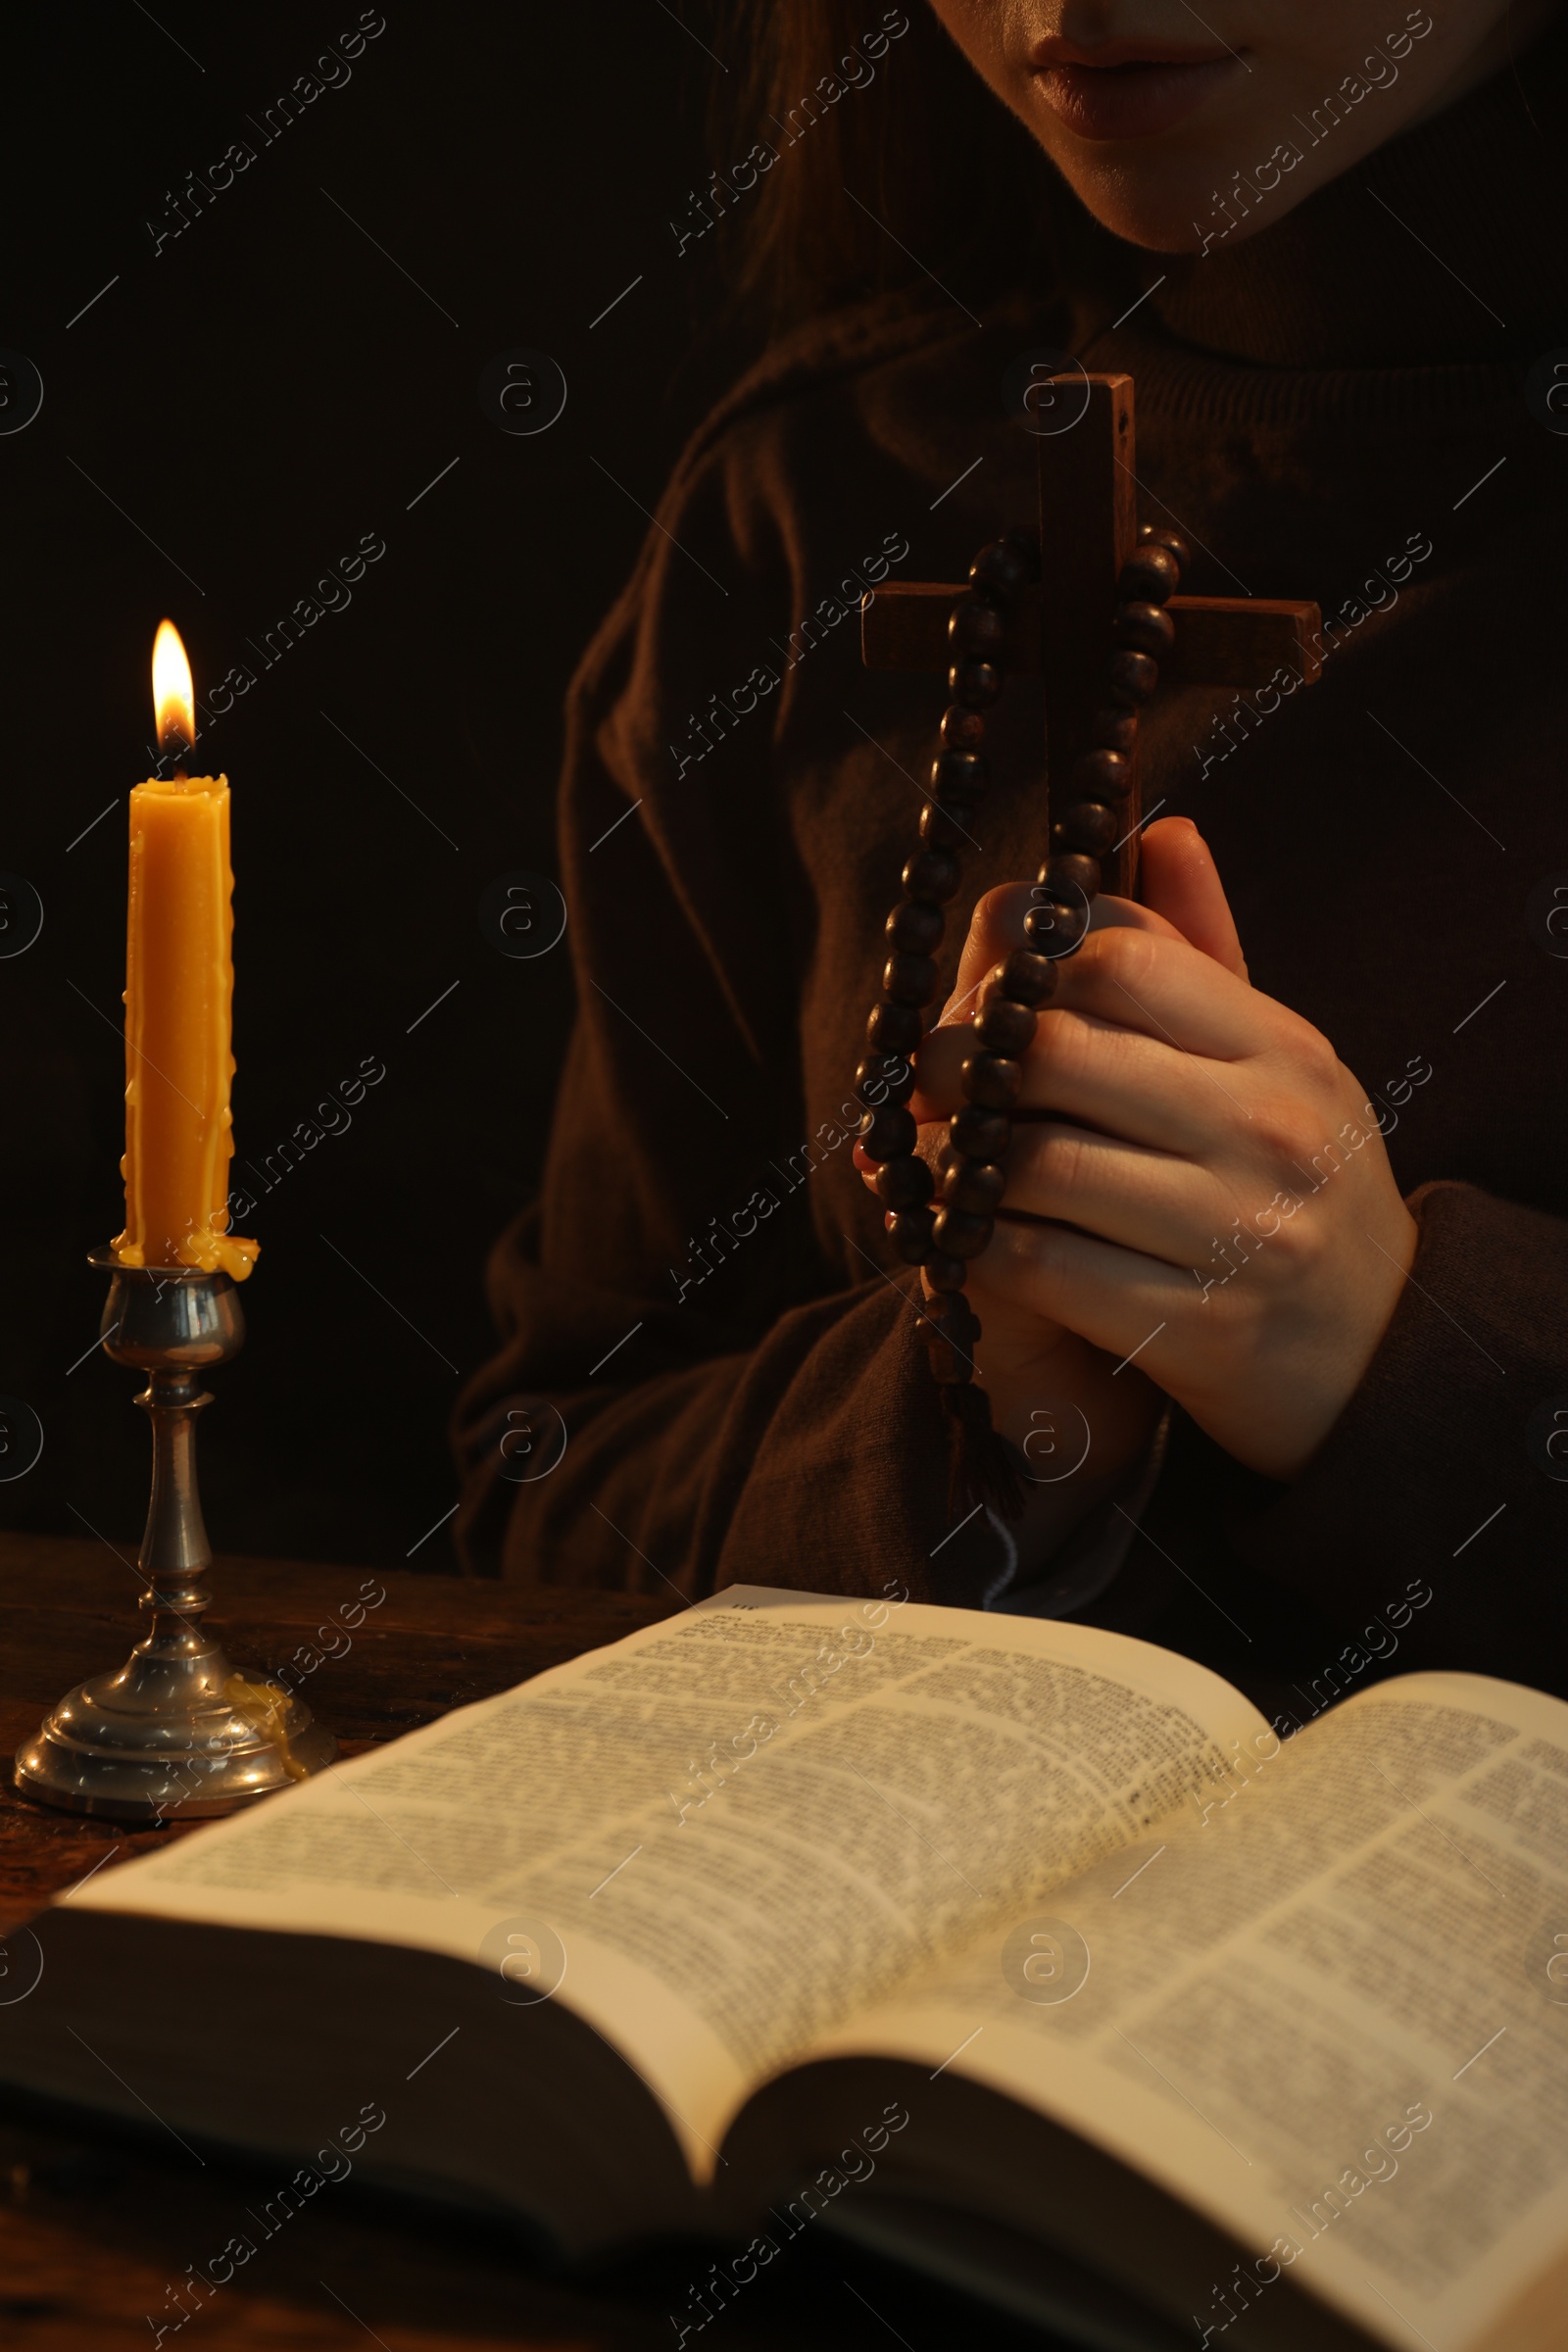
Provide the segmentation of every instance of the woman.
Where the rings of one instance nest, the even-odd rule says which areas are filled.
[[[891,9],[874,25],[805,1],[741,12],[730,53],[760,52],[750,174],[713,182],[753,239],[753,271],[804,314],[690,445],[636,571],[576,680],[562,818],[580,1003],[541,1203],[498,1247],[492,1284],[508,1344],[466,1399],[468,1559],[516,1577],[700,1592],[736,1580],[1078,1614],[1200,1655],[1301,1715],[1391,1653],[1565,1687],[1563,1491],[1568,1425],[1568,1265],[1560,1060],[1568,863],[1560,781],[1565,564],[1552,368],[1568,312],[1568,42],[1547,0],[1367,13],[1362,0],[936,0],[937,24]],[[1189,592],[1317,598],[1326,615],[1322,681],[1293,698],[1170,691],[1142,717],[1142,906],[1105,902],[1037,1024],[994,1243],[969,1268],[978,1385],[1030,1486],[1021,1519],[949,1500],[947,1426],[850,1093],[945,698],[943,682],[862,670],[853,607],[880,579],[960,577],[977,547],[1031,517],[1036,448],[1003,407],[1008,368],[1044,346],[1137,381],[1141,515],[1191,544]],[[1015,680],[986,723],[994,783],[946,937],[947,1027],[922,1049],[914,1110],[939,1153],[978,985],[1022,933],[1042,840],[1038,697]]]

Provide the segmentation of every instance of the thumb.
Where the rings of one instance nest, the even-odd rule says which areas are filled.
[[[1036,888],[1026,882],[994,887],[978,900],[961,954],[954,990],[939,1018],[942,1026],[971,1019],[978,990],[992,968],[1015,949],[1032,947],[1024,919],[1040,899]],[[1091,911],[1091,930],[1118,926],[1138,928],[1163,935],[1188,936],[1174,918],[1167,919],[1167,909],[1148,904],[1141,905],[1107,894],[1095,899]]]
[[[959,1102],[959,1073],[963,1056],[975,1047],[971,1025],[978,994],[990,971],[1015,949],[1032,947],[1024,919],[1038,901],[1036,887],[1024,882],[996,887],[978,900],[961,954],[956,984],[935,1027],[926,1034],[917,1054],[918,1087],[909,1106],[920,1122],[946,1116]],[[1182,936],[1160,911],[1109,895],[1097,898],[1091,911],[1091,929],[1118,926],[1137,928],[1166,936]]]
[[[976,905],[965,940],[953,992],[939,1017],[941,1025],[969,1020],[975,1009],[975,996],[989,971],[1015,949],[1030,945],[1023,921],[1034,902],[1031,886],[1025,882],[999,886],[984,894]]]
[[[1244,981],[1249,977],[1235,922],[1210,851],[1191,819],[1173,816],[1151,825],[1143,835],[1141,864],[1143,904],[1163,917],[1194,946]]]

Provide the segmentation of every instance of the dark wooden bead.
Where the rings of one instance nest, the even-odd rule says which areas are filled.
[[[1100,747],[1082,756],[1073,765],[1068,797],[1114,805],[1124,801],[1132,790],[1134,779],[1133,762],[1127,755]]]
[[[1011,1122],[1001,1114],[972,1103],[967,1104],[950,1120],[949,1135],[952,1148],[965,1157],[994,1162],[1004,1158],[1012,1134]]]
[[[943,1205],[980,1216],[993,1217],[1003,1199],[1005,1187],[1005,1173],[1000,1165],[964,1159],[961,1155],[953,1155],[944,1173],[941,1189]]]
[[[922,809],[919,825],[920,838],[930,847],[951,854],[973,844],[972,822],[974,815],[974,806],[968,802],[948,804],[931,801]]]
[[[1004,646],[1006,635],[1005,617],[995,603],[971,596],[956,606],[949,618],[949,641],[956,657],[964,654],[994,659]]]
[[[944,917],[939,907],[910,900],[896,907],[886,920],[886,935],[893,948],[928,956],[941,944],[946,928]]]
[[[1138,731],[1138,714],[1135,709],[1106,705],[1096,711],[1091,721],[1090,734],[1095,745],[1128,756],[1135,751]]]
[[[858,1140],[866,1156],[882,1163],[913,1154],[917,1141],[917,1125],[907,1109],[901,1106],[885,1105],[868,1111],[860,1123]]]
[[[1001,538],[982,548],[969,569],[969,578],[975,585],[1004,600],[1010,600],[1032,581],[1035,571],[1025,551],[1010,538]]]
[[[971,1302],[963,1294],[960,1286],[938,1296],[924,1299],[920,1308],[921,1335],[928,1340],[937,1336],[967,1353],[982,1335],[980,1322]]]
[[[1118,645],[1142,652],[1157,660],[1167,658],[1174,648],[1176,636],[1175,624],[1170,615],[1152,602],[1132,602],[1117,605],[1113,622],[1113,637]]]
[[[945,1341],[927,1329],[924,1334],[930,1370],[934,1382],[939,1389],[958,1388],[971,1383],[974,1377],[974,1363],[971,1348]]]
[[[915,1073],[911,1061],[899,1054],[870,1054],[857,1065],[853,1090],[860,1100],[873,1109],[885,1103],[898,1104],[905,1102],[914,1091]]]
[[[1026,949],[1014,950],[998,969],[998,983],[1001,993],[1019,1004],[1033,1007],[1043,1005],[1054,995],[1058,977],[1055,962]]]
[[[1149,655],[1129,648],[1118,648],[1112,655],[1107,667],[1107,688],[1112,698],[1131,706],[1141,705],[1152,697],[1158,684],[1157,664]]]
[[[1060,894],[1059,903],[1071,906],[1077,902],[1079,892],[1091,900],[1101,888],[1101,871],[1098,859],[1089,856],[1066,854],[1051,856],[1042,877],[1048,891]]]
[[[1074,803],[1051,827],[1051,846],[1053,853],[1081,852],[1102,858],[1120,836],[1123,821],[1117,812],[1102,804],[1087,800]]]
[[[884,1001],[875,1006],[868,1020],[866,1036],[868,1049],[874,1053],[912,1054],[920,1044],[924,1027],[918,1010],[905,1003]]]
[[[928,1206],[920,1205],[894,1214],[887,1230],[899,1254],[906,1262],[916,1265],[924,1264],[935,1250],[934,1231],[934,1213]]]
[[[946,1387],[950,1381],[967,1381],[973,1373],[973,1351],[980,1337],[980,1318],[959,1288],[926,1299],[919,1310],[919,1335],[929,1348],[934,1369],[945,1352],[952,1349],[959,1360],[959,1369],[946,1369],[937,1375]]]
[[[1002,535],[1007,543],[1020,551],[1028,565],[1028,575],[1031,583],[1038,583],[1041,575],[1041,545],[1039,530],[1031,525],[1014,525]]]
[[[1081,943],[1088,929],[1088,911],[1080,903],[1064,904],[1043,900],[1030,908],[1024,917],[1024,928],[1040,958],[1059,958],[1074,952]]]
[[[1017,1100],[1022,1085],[1023,1071],[1017,1060],[986,1051],[967,1055],[960,1067],[965,1095],[969,1102],[1000,1111],[1008,1111]]]
[[[875,1190],[886,1206],[895,1211],[904,1211],[923,1205],[931,1200],[936,1183],[929,1163],[916,1154],[884,1162],[879,1168],[875,1181]]]
[[[1123,566],[1116,582],[1116,597],[1123,602],[1147,602],[1160,607],[1179,588],[1182,575],[1181,568],[1169,549],[1152,539],[1143,543]]]
[[[1066,853],[1059,858],[1053,853],[1040,867],[1030,894],[1033,908],[1045,907],[1047,911],[1066,912],[1077,915],[1086,913],[1088,895],[1080,884],[1073,881],[1066,870]]]
[[[922,905],[944,906],[956,895],[962,873],[956,859],[944,853],[927,849],[911,858],[903,870],[903,886],[909,899]]]
[[[994,705],[1002,693],[1004,680],[1001,669],[989,662],[974,656],[967,656],[951,666],[948,675],[948,691],[952,700],[971,710],[982,710]]]
[[[886,994],[897,1003],[923,1008],[932,1002],[937,993],[939,979],[936,961],[926,956],[908,954],[901,951],[890,956],[884,968],[883,983]]]
[[[940,739],[945,749],[972,752],[978,748],[984,737],[985,721],[980,711],[956,703],[948,707],[941,722]]]
[[[1186,541],[1174,531],[1160,526],[1146,524],[1140,527],[1139,540],[1141,545],[1156,545],[1167,550],[1177,564],[1179,576],[1184,578],[1191,565],[1191,551]]]
[[[1015,1058],[1025,1053],[1033,1042],[1037,1026],[1036,1014],[1030,1007],[989,984],[982,994],[980,1007],[974,1017],[973,1026],[980,1043],[991,1052]]]
[[[983,795],[989,782],[989,764],[983,754],[971,751],[944,750],[934,761],[930,773],[930,790],[934,798],[945,800],[965,799],[974,800]]]
[[[948,1293],[962,1292],[967,1272],[966,1264],[960,1259],[937,1253],[925,1262],[925,1277],[935,1291]]]
[[[941,1208],[935,1214],[933,1237],[936,1248],[945,1254],[970,1260],[982,1253],[992,1239],[993,1221],[991,1217],[952,1208]]]

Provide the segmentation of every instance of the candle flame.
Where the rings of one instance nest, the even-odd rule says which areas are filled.
[[[194,743],[196,733],[193,685],[189,663],[181,639],[172,622],[164,618],[157,631],[152,660],[152,675],[158,738],[161,750],[187,749]]]

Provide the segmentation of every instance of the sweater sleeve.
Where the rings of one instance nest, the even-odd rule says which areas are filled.
[[[914,1324],[912,1273],[874,1254],[880,1224],[838,1247],[821,1214],[823,1157],[848,1167],[855,1110],[846,1087],[836,1119],[807,1102],[801,1019],[818,968],[819,909],[794,825],[794,799],[813,788],[811,758],[791,741],[791,684],[781,648],[810,606],[774,438],[788,427],[764,422],[691,453],[671,484],[633,579],[587,657],[570,696],[560,826],[578,1013],[558,1100],[539,1199],[496,1246],[488,1279],[504,1345],[459,1402],[456,1437],[465,1479],[458,1544],[469,1571],[527,1581],[631,1588],[689,1599],[734,1581],[879,1592],[894,1580],[912,1594],[977,1604],[1002,1572],[1009,1547],[983,1512],[949,1537],[946,1426]],[[839,659],[851,660],[857,623],[849,616]]]
[[[1241,1531],[1236,1546],[1248,1563],[1325,1608],[1350,1633],[1407,1592],[1422,1594],[1400,1633],[1400,1665],[1454,1664],[1517,1680],[1523,1657],[1536,1660],[1533,1680],[1560,1683],[1568,1642],[1568,1223],[1458,1183],[1435,1182],[1422,1187],[1408,1203],[1419,1222],[1418,1252],[1384,1339],[1354,1396],[1304,1473]]]
[[[932,1529],[946,1529],[947,1447],[941,1413],[906,1305],[879,1281],[787,1304],[763,1332],[740,1331],[648,1296],[648,1268],[602,1252],[539,1262],[540,1214],[532,1209],[504,1236],[491,1260],[491,1292],[508,1343],[470,1386],[460,1409],[459,1443],[466,1473],[459,1538],[469,1571],[522,1581],[612,1587],[688,1599],[735,1582],[930,1598],[980,1606],[1007,1555],[1006,1538],[981,1514],[934,1550]],[[625,1152],[623,1121],[605,1149]],[[576,1113],[564,1108],[557,1132],[571,1133]]]

